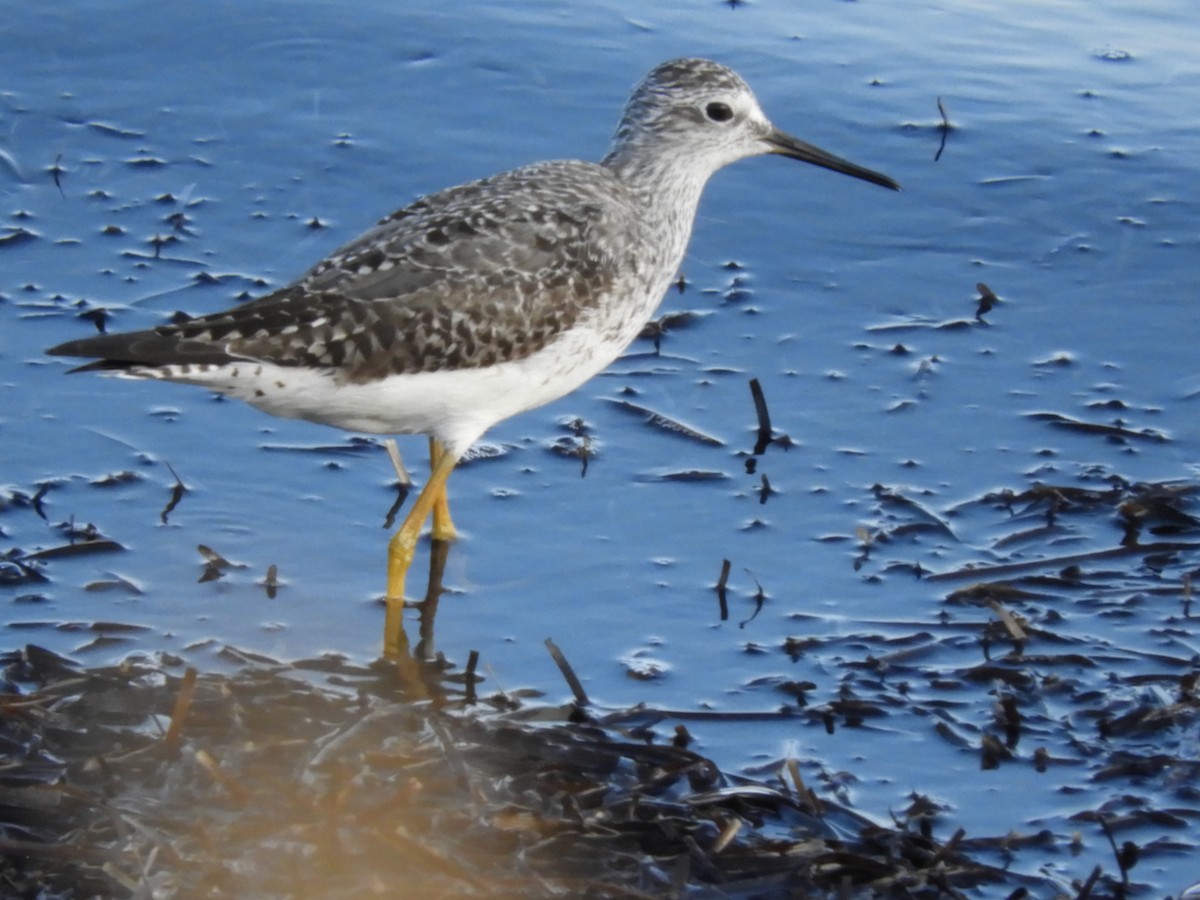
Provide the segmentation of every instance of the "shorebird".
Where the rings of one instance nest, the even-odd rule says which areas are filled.
[[[60,344],[47,352],[97,360],[75,369],[194,384],[243,400],[269,413],[368,433],[428,435],[432,472],[388,547],[388,634],[399,628],[406,578],[420,533],[430,516],[435,539],[454,539],[445,482],[463,453],[495,423],[570,393],[615,360],[647,324],[682,264],[703,187],[716,170],[743,158],[775,153],[896,190],[897,182],[782,132],[769,121],[748,85],[732,69],[705,59],[678,59],[656,66],[632,91],[609,151],[599,163],[570,160],[538,163],[430,194],[398,210],[279,290],[231,309],[131,333],[103,334]]]

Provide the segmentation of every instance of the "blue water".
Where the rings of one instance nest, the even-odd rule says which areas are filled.
[[[858,681],[859,664],[889,640],[939,628],[948,588],[887,567],[891,558],[942,571],[989,560],[1009,522],[972,504],[989,491],[1044,482],[1092,484],[1099,469],[1133,480],[1195,480],[1198,460],[1195,264],[1197,257],[1200,47],[1190,3],[681,4],[667,11],[640,4],[100,4],[8,8],[0,26],[0,323],[0,550],[64,544],[59,522],[92,523],[125,551],[51,562],[48,581],[4,589],[7,647],[33,641],[96,663],[136,651],[168,650],[210,667],[225,643],[285,659],[329,651],[371,659],[377,654],[391,470],[378,447],[347,454],[348,435],[266,416],[193,389],[71,376],[41,349],[93,329],[75,307],[111,310],[110,330],[146,327],[174,311],[208,312],[289,281],[322,255],[414,195],[540,158],[602,156],[629,88],[653,64],[676,55],[710,55],[743,73],[778,126],[901,181],[900,195],[781,159],[749,160],[716,175],[705,197],[685,270],[687,290],[669,295],[662,310],[700,313],[655,349],[648,341],[575,395],[497,427],[486,439],[500,453],[462,467],[450,485],[462,539],[451,552],[436,641],[453,660],[479,649],[491,687],[567,692],[541,641],[554,636],[599,704],[754,713],[787,703],[779,682],[811,680],[822,703]],[[1039,863],[1064,880],[1113,863],[1102,835],[1066,817],[1120,795],[1123,784],[1091,785],[1085,773],[1039,775],[1025,762],[980,775],[977,757],[938,739],[928,718],[900,709],[885,722],[828,733],[807,720],[693,726],[701,748],[731,770],[795,754],[813,773],[855,772],[848,799],[882,821],[918,790],[947,806],[938,833],[1086,832],[1081,854],[1052,853]],[[953,536],[885,548],[856,570],[862,537],[889,525],[872,485],[900,490],[953,523]],[[1148,633],[1113,616],[1075,614],[1071,634],[1124,660],[1072,675],[1103,688],[1104,672],[1141,671]],[[1171,439],[1120,444],[1053,428],[1028,414],[1044,412],[1156,430]],[[1198,874],[1185,853],[1149,856],[1133,874],[1157,895],[1178,891]],[[761,380],[775,427],[795,444],[770,447],[752,477],[744,467],[756,433],[749,378]],[[626,398],[721,440],[712,446],[645,425],[610,400]],[[577,417],[586,422],[595,452],[583,479],[578,461],[552,451]],[[147,627],[113,646],[63,624],[129,622]],[[1120,528],[1105,520],[1087,525],[1063,553],[1115,545]],[[1157,649],[1186,660],[1199,650],[1194,624],[1179,621]],[[967,666],[979,656],[971,636],[956,656],[939,644],[925,672]],[[201,544],[244,566],[205,584]],[[720,621],[713,587],[724,559],[731,560],[730,620]],[[983,729],[993,714],[981,687],[961,717]],[[991,616],[986,609],[948,609],[964,636]],[[1002,298],[982,324],[974,321],[978,281]],[[159,519],[175,481],[168,463],[189,489],[163,525]],[[1195,727],[1169,736],[1181,756],[1196,758]],[[781,649],[787,636],[819,643],[794,663]],[[259,583],[274,563],[284,586],[272,601]],[[668,477],[691,469],[724,476],[699,482]],[[419,473],[423,440],[400,447]],[[91,482],[124,471],[137,477],[103,489]],[[46,484],[44,519],[25,501]],[[1058,791],[1068,777],[1082,780],[1082,799]],[[953,126],[943,140],[939,97]],[[776,492],[760,504],[761,473]]]

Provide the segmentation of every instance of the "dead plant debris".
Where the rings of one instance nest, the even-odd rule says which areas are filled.
[[[970,860],[960,836],[943,845],[930,837],[926,815],[901,816],[887,829],[817,795],[803,784],[794,760],[783,762],[769,783],[728,776],[688,746],[678,727],[655,738],[599,724],[580,708],[529,708],[502,694],[473,704],[446,672],[427,667],[431,700],[412,700],[387,666],[361,667],[335,658],[245,667],[231,674],[179,672],[178,661],[131,659],[120,665],[90,669],[34,645],[2,656],[8,691],[0,702],[0,883],[11,897],[318,897],[415,896],[448,897],[954,897],[981,885],[1021,891],[1030,880]]]

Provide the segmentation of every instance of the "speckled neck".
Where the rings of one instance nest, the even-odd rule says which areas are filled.
[[[625,143],[618,139],[610,153],[602,160],[601,165],[613,172],[638,202],[643,212],[643,221],[663,242],[669,256],[677,266],[683,259],[702,192],[712,172],[685,155],[667,152],[634,140]]]

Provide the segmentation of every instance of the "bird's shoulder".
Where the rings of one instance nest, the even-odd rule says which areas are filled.
[[[132,334],[104,336],[59,349],[70,354],[100,356],[115,366],[252,361],[335,370],[355,382],[395,374],[487,366],[530,356],[571,328],[636,267],[636,249],[643,245],[644,222],[624,185],[605,166],[577,161],[557,161],[531,165],[427,195],[387,216],[371,229],[326,257],[298,280],[267,295],[226,310]]]
[[[389,215],[368,232],[334,252],[292,284],[265,297],[176,327],[173,332],[185,341],[221,344],[230,355],[291,365],[333,366],[354,380],[446,368],[473,368],[523,358],[546,346],[571,327],[626,274],[639,241],[613,241],[611,236],[642,227],[634,204],[619,181],[604,167],[591,163],[564,161],[536,164],[428,195]]]
[[[363,234],[329,254],[291,286],[308,291],[334,290],[348,298],[403,300],[406,296],[446,290],[461,298],[477,290],[487,294],[531,276],[558,273],[602,280],[621,263],[619,251],[605,237],[639,227],[639,218],[624,185],[605,167],[592,163],[570,160],[538,163],[429,194],[393,212]]]

